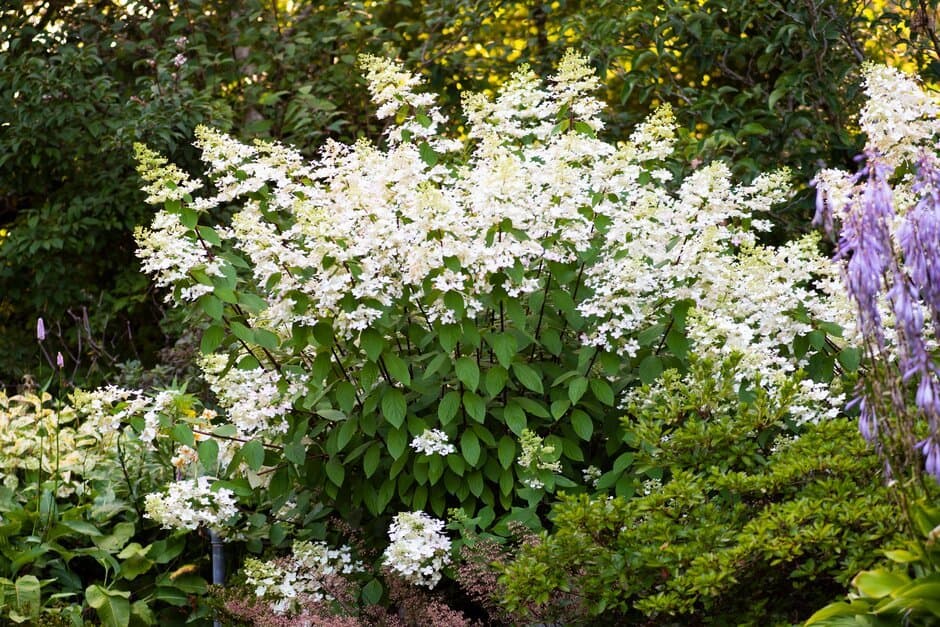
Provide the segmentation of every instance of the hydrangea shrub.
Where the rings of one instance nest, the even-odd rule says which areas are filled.
[[[529,71],[520,71],[493,101],[479,95],[466,96],[467,132],[462,141],[442,136],[447,124],[430,95],[416,92],[417,79],[392,63],[372,57],[363,61],[380,117],[390,118],[385,150],[366,143],[325,145],[318,160],[309,163],[288,148],[273,144],[244,145],[204,127],[197,134],[215,193],[194,199],[199,183],[143,147],[138,150],[151,201],[164,204],[152,226],[137,233],[144,267],[178,304],[203,311],[211,322],[203,337],[206,374],[239,437],[286,443],[286,460],[324,478],[328,496],[343,490],[378,514],[399,491],[441,513],[444,505],[436,486],[450,477],[478,487],[473,498],[504,509],[514,502],[516,438],[527,426],[563,441],[556,449],[567,465],[578,465],[608,416],[616,395],[632,379],[653,380],[670,358],[741,351],[750,367],[747,375],[772,382],[801,363],[793,341],[814,331],[813,320],[844,321],[844,315],[824,291],[832,279],[809,239],[776,250],[759,245],[755,234],[769,225],[759,216],[787,194],[784,172],[765,175],[749,185],[734,185],[722,164],[704,166],[685,181],[674,181],[665,163],[674,140],[671,110],[662,108],[625,143],[614,146],[595,138],[601,106],[590,94],[598,82],[584,60],[571,53],[545,89]],[[408,442],[435,427],[460,444],[462,456],[435,461],[409,458]],[[343,476],[352,463],[366,476],[396,467],[376,494]],[[212,224],[214,207],[237,207],[229,224]]]
[[[201,367],[215,398],[214,411],[181,420],[143,421],[175,441],[187,474],[214,477],[216,494],[229,489],[243,504],[241,535],[260,550],[262,539],[284,547],[291,532],[323,537],[330,512],[380,538],[393,516],[436,521],[454,507],[486,533],[505,534],[516,520],[537,528],[555,491],[607,490],[630,496],[653,478],[633,463],[637,441],[620,419],[619,398],[638,386],[655,382],[666,369],[685,370],[690,356],[737,363],[730,385],[743,392],[757,384],[769,393],[782,390],[800,368],[811,374],[789,396],[801,422],[819,420],[841,404],[830,385],[835,365],[853,350],[833,341],[852,314],[838,287],[838,273],[819,253],[813,236],[774,249],[759,243],[773,205],[789,195],[786,171],[766,173],[745,184],[733,182],[727,165],[713,162],[678,180],[668,161],[677,135],[672,110],[664,105],[620,144],[600,140],[602,104],[592,95],[599,82],[585,59],[570,52],[546,85],[524,67],[493,97],[464,95],[465,126],[447,120],[415,76],[391,61],[366,56],[361,61],[379,115],[387,124],[383,145],[327,143],[314,161],[273,142],[246,145],[209,128],[196,130],[207,180],[197,180],[142,145],[136,149],[149,201],[161,206],[152,225],[136,232],[142,266],[203,329]],[[385,563],[426,585],[434,585],[448,559],[444,537],[396,553],[413,557]]]

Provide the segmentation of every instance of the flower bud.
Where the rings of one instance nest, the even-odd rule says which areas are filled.
[[[57,352],[56,359],[56,364],[58,368],[64,368],[65,362],[64,363],[64,358],[61,352]]]
[[[36,334],[37,337],[40,342],[45,340],[46,335],[46,331],[43,319],[40,317],[37,319]]]

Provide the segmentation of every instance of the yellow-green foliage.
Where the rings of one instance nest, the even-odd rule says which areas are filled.
[[[81,491],[85,476],[95,469],[102,470],[113,458],[118,436],[118,431],[103,432],[91,421],[80,422],[73,407],[62,404],[56,405],[48,394],[27,393],[11,396],[0,392],[0,468],[3,484],[13,490],[20,488],[26,471],[36,471],[40,466],[47,477],[58,471],[58,496],[65,497],[77,490]]]

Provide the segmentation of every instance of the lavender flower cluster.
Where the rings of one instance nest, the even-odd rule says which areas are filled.
[[[845,287],[857,308],[858,330],[872,363],[852,403],[860,409],[860,433],[883,452],[890,477],[910,466],[918,468],[917,453],[924,454],[926,472],[940,481],[940,367],[936,359],[936,342],[940,335],[940,166],[933,141],[940,129],[936,120],[937,108],[913,79],[887,67],[870,66],[865,71],[869,102],[862,114],[863,129],[869,136],[861,170],[854,175],[833,170],[823,171],[816,179],[818,196],[815,222],[838,236],[836,259],[841,266]],[[898,165],[908,166],[914,173],[896,177]],[[910,132],[900,135],[888,133],[885,129],[907,128]]]

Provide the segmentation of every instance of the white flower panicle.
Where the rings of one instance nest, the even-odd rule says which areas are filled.
[[[295,541],[290,556],[268,561],[262,561],[256,558],[247,558],[242,569],[247,585],[253,589],[255,596],[265,600],[275,614],[289,614],[302,611],[304,604],[335,600],[331,590],[337,580],[364,570],[362,563],[353,559],[350,547],[344,545],[338,549],[333,549],[323,542]]]
[[[405,512],[397,514],[389,529],[390,544],[383,554],[383,563],[395,573],[410,583],[431,588],[437,584],[442,575],[442,569],[451,562],[451,541],[443,534],[444,522],[429,516],[423,512]]]
[[[532,489],[541,489],[545,485],[536,475],[541,471],[547,471],[553,473],[562,473],[562,466],[559,455],[554,446],[544,444],[543,439],[534,432],[528,429],[524,429],[519,438],[520,452],[517,463],[527,476],[522,479],[523,483]]]
[[[240,436],[249,438],[261,434],[275,434],[285,432],[288,427],[285,417],[292,409],[294,399],[303,389],[303,376],[283,375],[275,371],[258,368],[245,370],[234,367],[225,369],[226,359],[222,356],[216,356],[201,360],[204,377],[217,398],[219,405],[225,409],[229,422],[237,428]]]
[[[194,530],[201,526],[214,529],[222,533],[228,521],[238,514],[233,491],[226,488],[212,488],[212,479],[208,477],[200,477],[196,479],[173,482],[169,485],[166,493],[150,493],[145,498],[145,517],[152,519],[166,529],[177,529]]]
[[[410,444],[411,448],[420,453],[427,455],[440,455],[444,456],[456,452],[455,446],[449,442],[447,434],[438,429],[427,429],[423,432],[414,438]]]
[[[178,214],[160,210],[149,228],[137,227],[135,231],[135,238],[138,246],[137,255],[141,262],[141,270],[154,276],[158,287],[169,287],[180,286],[180,300],[191,302],[213,290],[211,285],[195,282],[191,273],[195,270],[202,270],[206,275],[221,277],[223,264],[221,258],[211,258],[201,244],[190,236],[191,231],[183,225]],[[169,293],[165,299],[170,300],[174,295]]]
[[[142,190],[148,194],[146,202],[153,204],[161,204],[167,201],[173,201],[182,200],[194,191],[202,187],[202,183],[197,180],[193,180],[175,164],[169,164],[165,158],[141,144],[135,142],[134,149],[138,165],[137,170],[142,179],[148,183]]]
[[[860,124],[868,139],[866,149],[885,159],[887,163],[896,166],[903,161],[916,158],[925,147],[933,148],[936,136],[940,133],[940,106],[912,77],[894,68],[869,62],[863,68],[864,86],[867,99],[860,116]]]

